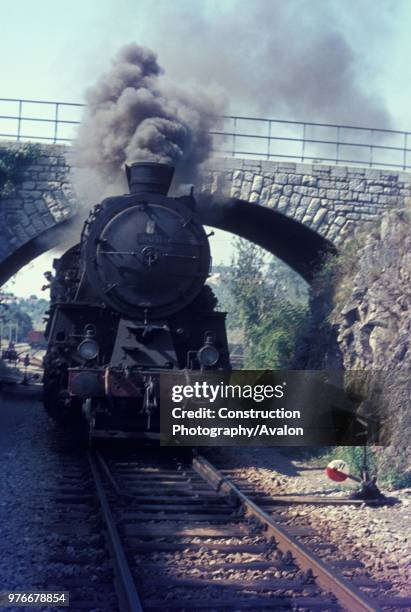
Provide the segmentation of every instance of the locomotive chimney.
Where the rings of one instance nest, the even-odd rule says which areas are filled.
[[[125,164],[126,175],[130,193],[156,193],[166,195],[171,184],[174,172],[174,168],[166,164],[154,162],[136,162],[129,165]]]

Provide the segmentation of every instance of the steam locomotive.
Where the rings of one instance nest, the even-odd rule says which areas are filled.
[[[210,271],[211,259],[208,238],[196,214],[196,201],[192,194],[180,197],[167,196],[175,170],[171,166],[152,162],[139,162],[125,167],[130,194],[105,199],[92,210],[84,226],[79,244],[71,248],[54,262],[54,273],[50,277],[51,304],[46,333],[48,346],[44,361],[44,401],[47,412],[61,422],[87,422],[90,437],[130,437],[159,438],[159,376],[162,371],[187,370],[230,369],[224,313],[216,310],[217,301],[210,287],[205,284]]]

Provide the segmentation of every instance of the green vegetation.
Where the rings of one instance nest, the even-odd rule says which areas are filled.
[[[11,195],[15,192],[16,187],[21,180],[21,174],[27,164],[33,161],[38,157],[39,151],[39,145],[27,143],[22,145],[18,149],[10,148],[0,147],[0,197],[7,197]]]
[[[27,334],[33,327],[32,321],[29,315],[23,311],[17,302],[5,304],[1,303],[0,314],[0,329],[2,340],[9,340],[7,339],[17,340],[18,342],[25,341]]]
[[[282,369],[290,366],[296,340],[305,326],[308,316],[308,290],[306,284],[292,271],[286,265],[272,257],[268,257],[262,249],[242,239],[235,239],[236,252],[231,265],[226,268],[221,266],[215,270],[220,280],[214,286],[221,308],[228,311],[228,327],[230,340],[240,340],[244,347],[244,367],[250,369]]]
[[[395,467],[391,462],[391,458],[382,456],[379,461],[379,482],[390,489],[405,488],[411,487],[411,474],[409,470],[407,472],[407,463],[409,460],[409,447],[401,449],[397,447],[396,452],[398,463]]]
[[[49,308],[49,301],[45,299],[34,296],[31,296],[27,299],[19,299],[19,306],[22,312],[27,314],[32,321],[33,329],[38,330],[44,329],[44,319],[46,312]]]
[[[375,446],[370,446],[366,448],[367,456],[367,463],[370,475],[376,475],[378,485],[384,488],[393,489],[411,486],[411,475],[403,469],[407,464],[409,450],[405,447],[401,449],[397,447],[396,452],[402,459],[403,470],[399,469],[399,464],[394,465],[388,457],[385,447]],[[330,461],[334,459],[340,459],[344,461],[349,465],[350,473],[359,477],[361,476],[363,461],[363,447],[351,446],[341,446],[337,447],[328,447],[316,449],[314,463],[318,465],[319,460],[324,466]]]
[[[10,293],[0,295],[0,332],[3,340],[7,340],[11,338],[15,340],[17,334],[17,341],[21,342],[26,340],[27,333],[32,329],[40,330],[44,330],[44,323],[43,319],[50,303],[44,299],[38,299],[35,295],[28,298],[18,298]]]
[[[362,472],[364,453],[364,448],[357,446],[339,446],[337,447],[326,447],[327,450],[321,449],[320,455],[324,464],[325,465],[332,460],[337,459],[345,461],[348,464],[351,474],[360,477]],[[375,454],[372,448],[367,447],[366,453],[367,459],[367,464],[371,475],[376,472],[376,461]]]

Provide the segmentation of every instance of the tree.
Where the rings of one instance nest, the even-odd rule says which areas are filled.
[[[284,299],[276,300],[276,302],[272,310],[263,316],[260,325],[253,327],[252,332],[254,336],[254,343],[247,352],[246,366],[251,369],[284,369],[290,366],[294,353],[295,345],[297,338],[305,327],[307,320],[307,308],[303,304]]]
[[[282,369],[290,365],[296,340],[306,323],[308,315],[307,301],[309,293],[304,282],[283,264],[266,255],[262,249],[253,244],[241,239],[235,239],[236,252],[231,265],[231,272],[228,283],[234,306],[233,321],[242,331],[245,357],[245,367],[252,369]]]
[[[268,260],[267,271],[267,281],[272,289],[272,294],[278,298],[286,298],[292,302],[299,302],[303,304],[307,304],[309,297],[309,286],[300,276],[285,263],[271,255]]]
[[[25,313],[29,316],[32,321],[33,328],[37,330],[41,330],[45,328],[44,320],[46,313],[49,308],[49,301],[35,296],[31,296],[27,299],[20,299],[19,304],[21,311]]]
[[[10,337],[15,338],[15,330],[17,330],[17,341],[25,341],[27,334],[33,327],[32,321],[29,315],[24,312],[17,303],[11,303],[5,305],[0,312],[0,328],[2,331],[2,340],[7,339]]]
[[[231,263],[231,273],[228,281],[228,285],[232,298],[232,302],[234,306],[233,321],[244,331],[244,338],[247,345],[252,343],[251,329],[259,324],[265,308],[264,304],[265,300],[266,285],[263,272],[264,266],[264,253],[262,249],[253,244],[241,239],[235,239],[236,252]]]

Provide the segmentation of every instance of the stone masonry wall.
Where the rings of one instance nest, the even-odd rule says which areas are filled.
[[[411,195],[411,174],[386,170],[311,164],[250,160],[224,158],[212,160],[208,163],[205,179],[202,190],[216,192],[221,191],[230,196],[273,208],[307,225],[337,245],[359,224],[376,221],[385,210],[392,208],[402,208],[406,197]]]
[[[224,158],[215,158],[207,163],[202,183],[196,186],[196,191],[222,192],[258,205],[271,207],[307,225],[338,245],[357,225],[376,221],[386,209],[404,207],[404,199],[411,194],[411,174],[386,170],[306,164]],[[70,182],[70,149],[66,146],[42,144],[39,148],[39,157],[27,166],[23,173],[22,180],[12,197],[0,199],[0,267],[16,250],[76,215],[77,209],[76,197]],[[22,145],[18,143],[1,142],[0,147],[17,148]]]
[[[67,157],[67,147],[56,145],[39,145],[39,156],[25,167],[15,191],[10,197],[0,198],[0,263],[12,254],[15,250],[75,215],[76,209],[76,200],[69,181],[70,166]],[[1,143],[0,148],[17,149],[21,146],[17,143]]]

